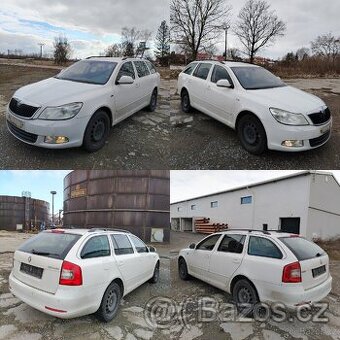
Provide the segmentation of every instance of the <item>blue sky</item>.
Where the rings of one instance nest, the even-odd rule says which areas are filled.
[[[7,52],[7,50],[21,50],[25,53],[39,53],[38,43],[44,43],[44,54],[52,55],[54,38],[60,35],[68,37],[73,51],[72,57],[81,58],[91,55],[100,55],[110,44],[121,42],[121,31],[123,27],[135,27],[139,30],[147,30],[152,32],[153,39],[160,24],[163,19],[169,20],[169,0],[117,0],[113,1],[101,0],[94,1],[90,0],[56,0],[52,1],[46,0],[2,0],[0,12],[0,52]],[[151,38],[149,46],[154,46]]]
[[[30,191],[33,198],[44,200],[51,204],[51,196],[50,191],[53,190],[57,191],[55,198],[55,212],[63,208],[63,179],[71,170],[0,170],[0,195],[22,196],[22,191]]]

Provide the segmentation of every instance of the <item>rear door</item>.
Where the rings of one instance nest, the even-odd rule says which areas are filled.
[[[140,60],[137,61],[133,61],[137,74],[140,84],[139,91],[141,107],[139,108],[143,108],[149,104],[151,95],[153,88],[154,79],[150,76],[150,71],[148,67],[144,61]]]
[[[62,231],[45,231],[29,239],[15,252],[14,257],[13,275],[20,281],[30,286],[46,292],[54,294],[57,290],[59,284],[60,272],[63,261],[69,251],[79,239],[80,235],[65,233]]]
[[[225,234],[220,242],[216,248],[212,253],[210,261],[209,270],[209,275],[213,284],[221,289],[226,290],[229,286],[230,280],[235,272],[241,265],[244,254],[243,249],[246,236],[241,234]]]
[[[301,237],[294,236],[292,237],[283,237],[279,238],[293,253],[296,257],[300,264],[301,268],[301,272],[302,284],[305,290],[312,288],[326,281],[329,276],[329,260],[328,256],[324,251],[324,250],[314,243],[307,240]]]

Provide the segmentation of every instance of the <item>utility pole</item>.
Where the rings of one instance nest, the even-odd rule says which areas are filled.
[[[38,43],[38,44],[40,47],[40,58],[42,58],[43,54],[43,46],[46,44],[44,43]]]
[[[225,24],[224,23],[223,28],[225,32],[225,49],[224,53],[225,57],[224,59],[226,62],[227,58],[227,38],[228,30],[230,27],[230,25],[229,24]]]
[[[57,193],[56,191],[52,191],[50,192],[52,196],[52,223],[54,226],[54,195],[58,194]]]

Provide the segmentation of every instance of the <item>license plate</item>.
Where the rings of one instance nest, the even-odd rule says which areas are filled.
[[[330,129],[330,124],[328,124],[328,125],[320,129],[320,133],[323,134],[327,133]]]
[[[43,268],[38,267],[24,263],[21,263],[20,267],[20,271],[28,275],[41,279],[43,272]]]
[[[312,273],[314,278],[321,275],[326,272],[326,266],[324,265],[313,269],[312,268]]]
[[[17,127],[17,128],[22,129],[24,128],[24,122],[23,122],[15,117],[12,116],[8,114],[7,117],[8,121]]]

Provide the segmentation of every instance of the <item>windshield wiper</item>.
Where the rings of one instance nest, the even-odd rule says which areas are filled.
[[[60,255],[55,253],[46,252],[42,251],[37,251],[33,249],[32,250],[32,254],[37,255],[46,256],[50,256],[58,258],[60,258]]]

